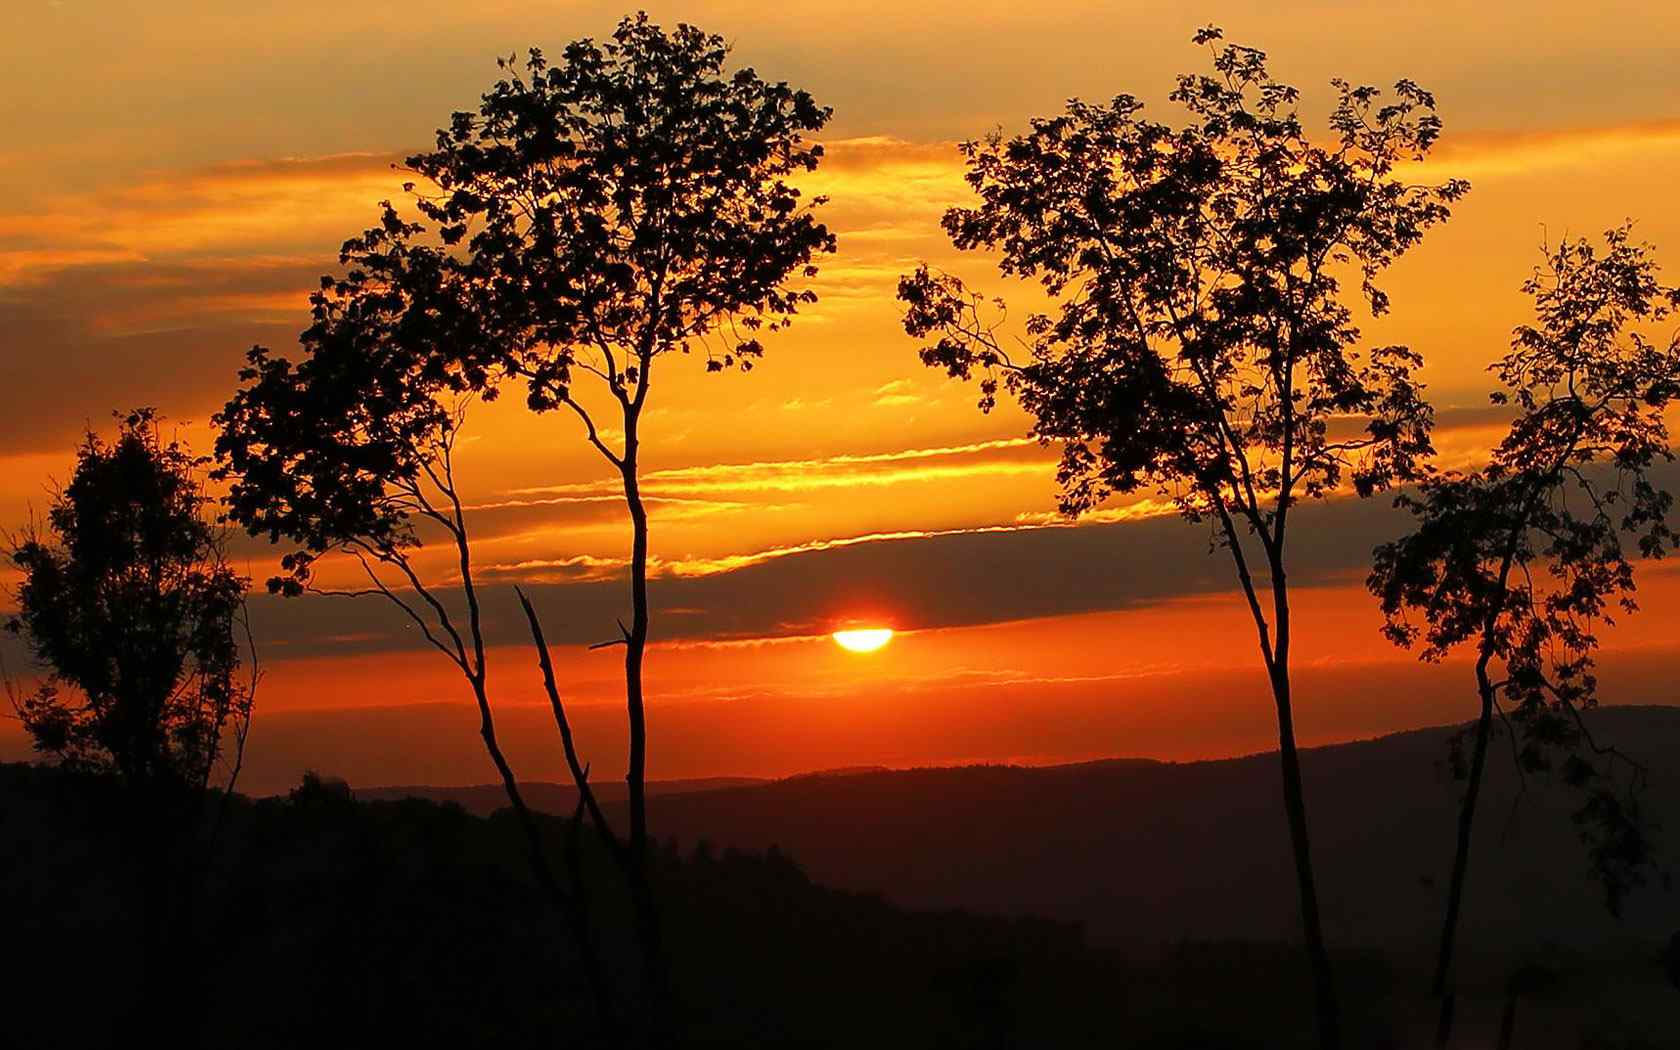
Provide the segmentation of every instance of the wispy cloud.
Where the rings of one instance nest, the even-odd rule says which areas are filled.
[[[962,528],[926,530],[904,530],[835,538],[817,539],[798,544],[769,548],[753,552],[710,557],[679,559],[665,559],[655,558],[650,561],[650,572],[658,575],[678,577],[696,577],[731,572],[789,556],[836,550],[866,544],[956,536],[1004,533],[1047,527],[1039,524],[1005,524]]]
[[[910,380],[896,379],[883,384],[875,390],[873,404],[878,407],[901,407],[920,403],[923,399],[919,394],[913,393],[914,384]]]
[[[869,454],[846,454],[817,458],[711,464],[651,471],[642,476],[646,491],[671,499],[707,493],[791,492],[863,485],[877,486],[973,476],[1043,473],[1049,458],[1032,438],[1008,438],[951,446],[911,449]],[[588,497],[605,494],[615,483],[603,481],[519,488],[509,494],[516,497],[549,495]]]
[[[332,261],[332,251],[346,234],[373,220],[378,200],[397,197],[404,177],[391,169],[393,155],[356,153],[313,158],[289,158],[223,164],[185,172],[161,173],[97,193],[68,193],[48,198],[46,207],[0,214],[0,242],[13,247],[0,251],[0,281],[10,282],[90,261],[164,260],[197,255],[234,252],[259,255],[304,248],[322,251],[321,264]]]
[[[627,559],[579,555],[554,559],[531,559],[517,562],[494,564],[481,567],[477,572],[485,579],[499,580],[504,579],[527,580],[537,582],[574,582],[617,578],[628,565]]]
[[[1422,167],[1433,173],[1473,178],[1494,175],[1531,174],[1557,167],[1598,164],[1609,158],[1680,151],[1680,119],[1627,124],[1531,131],[1492,131],[1446,136]]]
[[[1103,507],[1086,512],[1074,520],[1056,511],[1037,511],[1021,512],[1015,516],[1015,523],[1025,526],[1048,527],[1081,524],[1108,524],[1137,521],[1172,515],[1178,513],[1176,506],[1168,499],[1156,497],[1147,497],[1116,507]]]

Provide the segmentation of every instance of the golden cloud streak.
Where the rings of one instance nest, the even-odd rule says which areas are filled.
[[[212,251],[272,251],[279,246],[318,245],[325,255],[345,233],[368,222],[379,199],[400,199],[402,153],[355,152],[315,157],[290,157],[227,163],[181,172],[155,174],[115,190],[58,196],[26,212],[0,213],[0,241],[12,246],[0,251],[0,284],[19,284],[43,272],[103,263],[134,262]],[[824,165],[805,179],[807,191],[831,198],[824,217],[840,232],[845,260],[824,269],[823,283],[844,300],[850,284],[873,293],[920,240],[942,245],[936,219],[947,206],[968,200],[961,158],[952,141],[916,142],[881,135],[828,141]],[[1419,177],[1520,175],[1556,167],[1680,150],[1680,119],[1634,124],[1527,132],[1487,132],[1452,135],[1444,139],[1426,163],[1408,166]],[[269,311],[279,304],[273,297],[250,302],[229,299],[227,307]]]
[[[462,509],[467,512],[552,506],[620,504],[624,498],[621,493],[594,495],[572,495],[527,499],[509,499],[464,505]],[[706,513],[749,509],[752,505],[741,502],[658,496],[644,496],[644,503],[670,505],[679,510],[688,510],[692,513]]]
[[[876,471],[870,468],[948,457],[981,456],[987,453],[1036,447],[1037,441],[1030,438],[1009,438],[945,447],[912,449],[872,454],[831,456],[823,458],[706,465],[650,471],[642,475],[643,484],[665,498],[711,492],[793,492],[861,485],[885,485],[973,476],[1023,474],[1045,470],[1041,459],[992,461],[945,466],[926,466]],[[551,495],[593,497],[614,488],[613,482],[601,481],[514,489],[511,496]]]
[[[675,578],[702,577],[732,572],[782,558],[877,543],[940,538],[952,536],[1019,533],[1148,519],[1176,513],[1170,502],[1145,499],[1124,507],[1090,513],[1075,520],[1053,513],[1021,513],[1010,523],[924,530],[912,529],[875,532],[853,536],[823,538],[747,552],[709,557],[675,558],[650,557],[649,576]],[[533,559],[487,566],[482,570],[488,575],[525,576],[540,580],[545,570],[589,570],[589,574],[569,571],[561,575],[567,580],[613,578],[629,563],[623,559],[581,555],[559,559]]]
[[[1059,520],[1050,522],[1030,522],[928,530],[898,530],[843,537],[825,538],[748,552],[711,557],[675,558],[649,557],[649,575],[654,578],[693,578],[729,573],[789,556],[820,552],[876,543],[937,538],[951,536],[1014,533],[1075,526],[1074,522]],[[484,566],[480,571],[487,577],[513,577],[539,582],[547,580],[576,581],[617,578],[628,565],[626,559],[583,555],[555,559],[530,559]]]
[[[23,247],[0,252],[0,282],[15,283],[32,274],[100,262],[135,262],[212,251],[238,251],[242,257],[281,245],[316,245],[330,252],[346,233],[372,221],[378,200],[399,197],[403,176],[390,168],[396,155],[355,153],[313,158],[289,158],[231,163],[185,172],[159,174],[97,194],[59,195],[25,213],[0,214],[0,242],[13,242]]]
[[[44,265],[73,265],[87,257],[125,257],[132,252],[184,251],[215,243],[296,237],[297,231],[329,228],[342,234],[344,217],[369,218],[378,199],[400,197],[402,152],[362,152],[230,162],[181,172],[155,174],[127,186],[94,194],[62,195],[25,213],[0,214],[0,237],[26,246],[3,254],[15,258],[29,251]],[[826,141],[824,164],[806,178],[809,191],[830,196],[831,225],[860,239],[893,242],[938,235],[922,221],[907,225],[907,209],[936,212],[968,197],[961,158],[953,141],[916,142],[885,135]],[[1522,132],[1491,131],[1451,135],[1442,141],[1424,167],[1468,175],[1516,173],[1598,159],[1604,155],[1680,149],[1680,119],[1632,124]],[[855,213],[864,220],[849,228],[846,219]]]
[[[1425,164],[1407,166],[1440,177],[1452,176],[1465,177],[1532,174],[1540,169],[1598,163],[1610,157],[1625,157],[1647,153],[1680,150],[1680,119],[1633,124],[1527,132],[1483,132],[1445,137]]]

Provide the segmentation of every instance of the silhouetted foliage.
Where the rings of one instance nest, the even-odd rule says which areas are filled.
[[[111,443],[90,432],[79,449],[72,479],[53,500],[45,535],[32,527],[10,545],[9,556],[23,576],[8,629],[24,637],[49,673],[42,685],[17,699],[18,714],[36,749],[69,768],[114,773],[136,789],[204,788],[214,776],[229,730],[242,742],[253,693],[239,675],[246,580],[227,565],[219,530],[208,515],[199,469],[205,465],[174,440],[163,444],[154,412],[144,408],[119,419],[118,435]]]
[[[1517,326],[1509,352],[1491,367],[1503,388],[1491,400],[1515,408],[1517,416],[1483,468],[1434,474],[1396,502],[1416,517],[1416,531],[1377,548],[1369,586],[1381,601],[1389,638],[1435,662],[1461,646],[1473,645],[1480,709],[1468,768],[1455,742],[1453,769],[1467,783],[1436,975],[1437,992],[1449,994],[1450,967],[1478,794],[1496,714],[1509,722],[1517,766],[1525,772],[1552,771],[1585,794],[1576,818],[1612,912],[1653,862],[1638,794],[1644,771],[1618,750],[1598,747],[1580,720],[1580,710],[1598,703],[1595,663],[1599,626],[1636,609],[1633,557],[1659,557],[1677,542],[1668,520],[1673,498],[1649,477],[1652,465],[1674,459],[1663,414],[1680,391],[1680,336],[1656,345],[1638,327],[1663,320],[1680,300],[1680,290],[1660,285],[1649,247],[1631,242],[1626,225],[1608,231],[1602,251],[1584,239],[1562,241],[1522,287],[1535,303],[1536,322]]]
[[[552,66],[540,51],[498,63],[507,72],[474,112],[456,113],[431,150],[407,159],[415,222],[387,202],[380,223],[342,247],[343,276],[323,279],[299,365],[254,348],[241,390],[218,419],[225,430],[218,444],[235,519],[253,531],[298,543],[270,588],[296,594],[311,586],[317,558],[337,550],[361,560],[375,592],[397,601],[470,680],[479,700],[485,734],[512,798],[515,782],[493,743],[467,525],[450,458],[465,397],[495,398],[507,382],[522,383],[531,410],[575,413],[588,442],[620,476],[632,528],[628,576],[631,617],[613,644],[625,645],[631,800],[623,870],[637,893],[650,996],[660,997],[658,924],[646,877],[644,656],[651,620],[647,594],[648,522],[639,486],[643,416],[656,360],[700,350],[708,371],[750,366],[765,351],[759,336],[783,328],[815,295],[798,282],[816,275],[812,259],[835,244],[789,177],[815,169],[823,150],[803,137],[825,125],[829,113],[805,94],[742,69],[727,73],[723,39],[682,24],[669,34],[642,15],[622,21],[608,43],[578,40]],[[410,556],[421,541],[416,522],[449,535],[456,547],[468,622],[458,629],[436,585],[422,579]],[[554,711],[579,787],[587,797],[586,770],[574,754],[535,612],[525,603]],[[579,377],[596,382],[595,398],[617,414],[617,434],[595,424],[600,405],[575,396]],[[603,838],[615,838],[592,805],[587,807]]]
[[[127,979],[141,991],[127,1023],[149,1039],[166,1035],[173,1045],[196,1046],[197,1016],[171,1017],[169,985],[196,981],[205,962],[194,940],[195,909],[243,758],[257,682],[256,654],[245,616],[246,579],[226,564],[222,528],[210,518],[200,469],[206,464],[176,441],[163,442],[155,413],[142,408],[118,419],[118,435],[109,442],[90,432],[78,450],[72,478],[55,497],[44,534],[31,526],[8,552],[24,578],[17,591],[18,611],[6,626],[26,639],[47,675],[32,692],[13,692],[14,705],[34,748],[77,777],[114,784],[122,818],[111,834],[121,846],[114,868],[125,909],[140,920],[137,942],[143,964]],[[203,793],[225,768],[220,800],[212,810]],[[242,644],[252,647],[249,677],[242,674]]]
[[[313,298],[314,323],[300,337],[306,357],[296,364],[256,347],[240,377],[244,384],[219,416],[218,477],[230,480],[229,515],[254,533],[300,544],[281,559],[281,572],[266,583],[271,594],[383,598],[399,609],[427,642],[457,667],[472,692],[480,717],[480,734],[523,834],[533,874],[581,947],[585,976],[593,983],[604,1039],[616,1042],[617,1012],[594,946],[581,885],[562,883],[542,842],[540,825],[523,798],[498,736],[487,686],[489,663],[466,509],[455,474],[454,449],[474,393],[468,378],[446,369],[416,319],[439,313],[441,299],[421,300],[426,281],[415,276],[444,257],[420,249],[405,264],[412,284],[383,301],[367,292],[359,305],[345,310],[327,286]],[[366,586],[321,586],[316,579],[316,560],[326,554],[344,555],[359,569]],[[440,572],[420,559],[425,538],[448,543],[453,553]],[[577,762],[567,735],[568,757]]]
[[[464,246],[464,257],[449,255],[452,284],[464,298],[473,333],[443,345],[442,367],[457,367],[473,388],[493,392],[497,378],[522,378],[532,410],[568,409],[579,417],[589,442],[620,475],[633,528],[630,570],[632,618],[624,633],[630,727],[631,853],[635,865],[645,849],[645,740],[641,671],[650,622],[647,598],[647,515],[639,492],[640,426],[657,358],[704,349],[707,370],[750,366],[764,351],[757,333],[780,329],[815,294],[789,283],[790,276],[814,277],[813,256],[834,249],[834,238],[820,222],[786,177],[815,169],[823,150],[802,137],[823,127],[830,113],[804,92],[763,81],[749,68],[725,75],[725,42],[684,24],[668,35],[641,15],[622,22],[608,45],[579,41],[552,67],[539,51],[488,94],[477,114],[458,114],[430,152],[409,159],[409,166],[441,191],[415,200],[446,244]],[[421,230],[395,222],[388,210],[386,224],[345,248],[352,274],[332,291],[348,308],[382,294],[384,263]],[[617,411],[622,441],[610,444],[573,388],[581,373],[599,380]]]
[[[1113,496],[1158,489],[1191,522],[1211,521],[1215,542],[1229,550],[1249,605],[1278,708],[1284,778],[1307,943],[1314,961],[1323,1045],[1338,1043],[1335,997],[1319,922],[1295,748],[1289,688],[1290,624],[1286,575],[1288,513],[1299,500],[1323,497],[1350,483],[1363,496],[1415,475],[1430,448],[1432,414],[1412,373],[1421,359],[1403,346],[1354,352],[1360,333],[1341,295],[1343,277],[1352,275],[1373,315],[1389,308],[1376,279],[1467,191],[1467,183],[1414,186],[1396,176],[1396,164],[1425,156],[1441,131],[1431,94],[1402,80],[1387,103],[1378,90],[1337,81],[1328,142],[1310,139],[1297,113],[1298,91],[1270,78],[1262,51],[1223,43],[1213,27],[1194,38],[1211,49],[1213,74],[1180,76],[1171,97],[1190,117],[1178,128],[1144,119],[1140,101],[1124,94],[1106,105],[1072,101],[1063,115],[1033,120],[1026,134],[1007,140],[1000,134],[961,146],[979,206],[948,210],[942,225],[958,249],[995,251],[1004,276],[1036,280],[1057,304],[1054,313],[1026,317],[1023,361],[1012,358],[983,299],[955,276],[922,267],[899,283],[907,332],[925,340],[923,362],[965,379],[980,373],[982,409],[991,409],[1001,384],[1033,415],[1033,435],[1062,445],[1062,510],[1079,515]],[[1252,570],[1244,539],[1259,545],[1261,564]]]

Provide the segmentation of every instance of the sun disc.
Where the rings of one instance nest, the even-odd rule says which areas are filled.
[[[835,642],[843,648],[851,652],[864,653],[876,651],[888,643],[895,633],[890,628],[867,628],[835,631],[832,635]]]

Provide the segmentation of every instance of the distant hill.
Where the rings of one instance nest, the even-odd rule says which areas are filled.
[[[756,850],[779,845],[824,886],[882,892],[898,904],[1083,921],[1096,941],[1150,947],[1181,938],[1293,939],[1297,917],[1275,754],[1179,764],[1129,759],[1036,768],[989,766],[848,772],[733,785],[678,782],[654,790],[649,822],[660,837]],[[1334,944],[1424,952],[1433,942],[1452,844],[1459,787],[1442,766],[1451,729],[1439,727],[1304,751],[1302,760],[1327,927]],[[1621,921],[1611,919],[1585,876],[1586,858],[1570,819],[1570,792],[1533,783],[1518,805],[1509,751],[1496,750],[1482,807],[1468,893],[1464,951],[1500,956],[1558,946],[1591,952],[1663,939],[1680,927],[1680,896],[1654,885],[1634,894]],[[1680,861],[1680,707],[1618,707],[1591,713],[1595,733],[1650,762],[1649,808],[1669,827],[1665,856]],[[426,790],[483,813],[505,804],[499,788]],[[572,809],[570,788],[533,784],[562,813]]]
[[[506,794],[501,784],[461,787],[440,787],[416,785],[356,788],[356,797],[369,801],[387,801],[408,798],[418,798],[438,802],[452,802],[477,815],[486,816],[509,805]],[[521,783],[521,792],[528,805],[539,811],[570,816],[576,804],[578,794],[572,785],[538,781]],[[771,782],[762,778],[738,777],[712,777],[652,782],[647,786],[650,797],[764,785]],[[596,796],[604,802],[623,802],[627,796],[627,786],[622,780],[606,780],[594,785]]]

